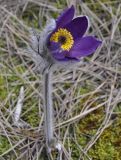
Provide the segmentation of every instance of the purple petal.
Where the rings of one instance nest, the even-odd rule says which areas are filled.
[[[53,57],[57,60],[61,60],[60,61],[64,59],[65,59],[65,54],[62,52],[52,52]]]
[[[69,56],[72,57],[78,58],[87,56],[91,54],[96,50],[99,45],[101,45],[102,42],[98,40],[94,37],[90,36],[86,36],[88,37],[84,37],[75,41],[73,48],[70,50]]]
[[[56,42],[51,41],[50,43],[49,41],[48,48],[53,52],[54,52],[60,49],[60,44]]]
[[[88,18],[85,16],[81,17],[78,17],[74,19],[68,24],[63,28],[65,28],[69,31],[70,31],[74,38],[75,39],[79,37],[81,38],[84,34],[86,31],[88,27]]]
[[[61,52],[53,52],[52,54],[55,59],[62,62],[63,61],[80,61],[80,60],[74,57],[68,57],[67,54],[70,54],[66,52],[68,51],[63,51]]]
[[[65,26],[67,24],[73,19],[75,10],[73,4],[71,7],[66,9],[66,10],[62,12],[60,16],[58,18],[56,22],[57,24],[57,28],[59,28]]]
[[[60,59],[57,59],[57,56],[56,58],[57,60],[62,61],[74,61],[79,62],[80,60],[80,59],[73,57],[69,57],[65,55],[64,58]],[[63,55],[65,54],[64,52]]]
[[[63,52],[61,48],[60,49],[60,44],[55,42],[50,42],[49,47],[51,53],[54,59],[55,57],[56,60],[60,60],[65,58],[65,56],[66,52]]]
[[[80,60],[74,57],[68,57],[69,53],[68,51],[62,51],[61,47],[60,49],[60,44],[55,42],[50,42],[50,44],[49,48],[53,58],[59,61],[69,61],[69,60],[73,61],[71,60],[75,61],[79,61]]]

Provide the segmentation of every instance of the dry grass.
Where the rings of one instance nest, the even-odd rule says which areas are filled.
[[[58,1],[54,0],[21,0],[21,2],[17,0],[0,0],[0,80],[0,156],[0,160],[27,160],[62,159],[66,160],[77,159],[93,159],[89,153],[90,150],[108,127],[115,123],[115,117],[120,117],[121,111],[114,112],[116,107],[121,104],[121,23],[121,4],[119,0],[115,1],[107,0],[103,1],[97,0],[96,3],[92,0],[87,2],[70,0],[65,1],[61,0]],[[56,17],[65,6],[65,5],[75,4],[77,15],[81,14],[89,16],[91,27],[89,32],[91,35],[95,35],[103,41],[103,45],[90,57],[86,58],[83,64],[72,70],[58,70],[54,73],[53,80],[54,89],[53,91],[55,126],[55,135],[60,141],[62,145],[62,153],[58,154],[55,150],[52,155],[48,155],[45,150],[45,138],[43,132],[43,116],[42,93],[42,84],[41,75],[34,70],[34,65],[28,55],[26,57],[26,47],[29,41],[29,27],[39,28],[40,23],[43,26],[47,17]],[[13,122],[15,108],[21,86],[24,86],[25,90],[25,95],[24,104],[21,117],[21,121],[28,124],[27,127],[16,127]],[[92,115],[94,116],[93,123],[84,119]],[[83,145],[80,141],[84,141],[81,137],[87,138]],[[86,122],[87,129],[83,128]],[[90,137],[87,131],[89,129]],[[90,132],[92,127],[93,132]],[[119,155],[121,154],[119,150]]]

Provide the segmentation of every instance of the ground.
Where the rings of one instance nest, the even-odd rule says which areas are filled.
[[[76,7],[76,15],[88,15],[90,22],[90,28],[87,34],[94,35],[103,41],[102,46],[96,50],[94,54],[83,60],[85,61],[76,67],[61,69],[56,70],[53,75],[53,95],[54,109],[55,131],[56,135],[63,146],[63,151],[61,159],[74,160],[80,159],[89,160],[121,160],[121,141],[120,137],[121,133],[121,65],[120,61],[121,57],[120,53],[121,49],[121,2],[117,0],[74,0],[44,0],[20,1],[16,0],[12,1],[4,0],[0,0],[0,83],[0,159],[3,160],[37,160],[57,159],[58,155],[57,151],[53,150],[51,157],[49,157],[45,149],[45,138],[43,130],[44,126],[43,113],[42,85],[43,77],[35,68],[35,65],[31,58],[27,49],[29,43],[30,27],[34,28],[38,31],[42,31],[42,29],[45,25],[48,18],[56,18],[63,9],[72,4]],[[21,116],[21,120],[29,125],[28,127],[19,127],[14,125],[14,114],[20,90],[23,85],[25,97]]]

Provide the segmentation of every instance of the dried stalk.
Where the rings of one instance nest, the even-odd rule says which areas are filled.
[[[24,89],[23,85],[20,89],[20,91],[17,103],[15,109],[13,116],[13,119],[14,125],[19,126],[23,124],[21,123],[20,122],[20,116],[22,111],[24,98]]]

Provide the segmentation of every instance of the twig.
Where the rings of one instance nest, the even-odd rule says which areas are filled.
[[[17,125],[19,122],[22,109],[23,105],[24,97],[24,88],[23,85],[20,89],[20,91],[18,99],[15,110],[14,115],[14,119],[13,117],[14,121],[14,125],[15,123]]]

